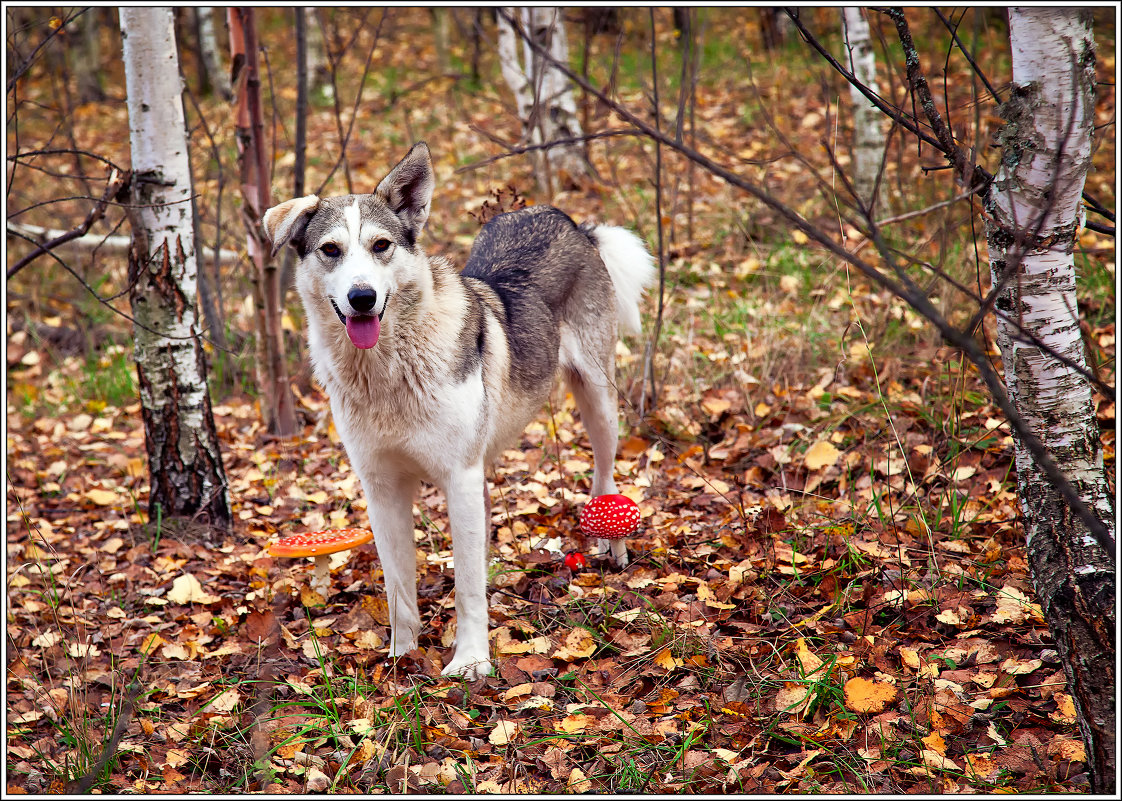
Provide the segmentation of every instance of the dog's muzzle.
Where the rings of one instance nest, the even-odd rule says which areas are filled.
[[[331,304],[339,319],[342,324],[346,325],[347,317],[340,309],[333,299],[329,299]],[[381,311],[376,314],[380,321],[383,319],[388,303],[388,296],[386,297],[386,303]]]

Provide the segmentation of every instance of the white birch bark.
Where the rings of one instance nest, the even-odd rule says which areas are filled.
[[[199,46],[203,61],[212,86],[216,89],[220,96],[227,99],[231,97],[230,77],[228,71],[222,67],[221,49],[218,43],[215,20],[218,15],[217,9],[213,7],[199,7],[195,10],[198,15],[199,29]]]
[[[582,133],[570,82],[565,75],[554,67],[550,60],[537,54],[526,38],[531,39],[560,63],[568,64],[568,49],[561,9],[541,7],[519,8],[507,7],[497,15],[499,60],[503,76],[515,97],[522,126],[524,143],[535,145],[579,137]],[[569,142],[535,152],[535,170],[540,188],[551,194],[557,191],[561,172],[573,177],[585,174],[587,170],[579,142]],[[525,35],[522,39],[522,58],[519,60],[518,35],[510,19],[518,19]]]
[[[133,177],[131,217],[133,242],[129,260],[130,298],[134,320],[135,353],[152,483],[150,505],[161,504],[164,516],[194,515],[205,511],[214,523],[229,522],[226,488],[212,416],[196,310],[197,270],[190,199],[192,191],[178,62],[171,8],[122,7],[119,12],[122,32]]]
[[[885,146],[884,117],[861,92],[854,84],[849,87],[854,119],[854,164],[853,177],[854,187],[862,202],[868,206],[871,201]],[[862,9],[857,7],[842,7],[842,16],[844,40],[849,68],[858,81],[874,92],[878,92],[876,81],[876,56],[871,44],[869,26]]]
[[[1010,399],[1084,500],[1114,536],[1113,500],[1106,480],[1090,382],[1075,367],[1087,368],[1079,327],[1073,248],[1083,217],[1081,196],[1090,161],[1093,120],[1094,51],[1089,13],[1075,8],[1013,8],[1009,12],[1013,83],[1012,98],[1001,109],[1007,123],[1001,132],[1002,163],[986,202],[986,232],[993,285],[1001,288],[996,300],[998,337]],[[1114,773],[1114,559],[1071,511],[1021,442],[1016,442],[1015,463],[1033,581],[1064,663],[1083,734],[1092,775],[1092,792],[1110,792]],[[1041,344],[1026,342],[1013,323],[1037,336]],[[1062,354],[1073,368],[1051,354]]]

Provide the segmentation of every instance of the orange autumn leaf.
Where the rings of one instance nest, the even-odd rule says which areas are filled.
[[[897,696],[897,689],[892,685],[887,683],[874,681],[856,676],[845,683],[844,688],[845,705],[850,711],[869,714],[878,714],[884,711]]]

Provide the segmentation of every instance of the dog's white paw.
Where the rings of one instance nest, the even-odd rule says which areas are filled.
[[[453,659],[441,672],[443,676],[460,677],[467,681],[474,681],[492,673],[492,666],[489,659],[466,656],[462,658],[457,654]]]
[[[417,639],[413,638],[403,643],[399,641],[395,638],[391,638],[391,644],[389,650],[389,657],[395,659],[404,655],[408,652],[417,648]]]

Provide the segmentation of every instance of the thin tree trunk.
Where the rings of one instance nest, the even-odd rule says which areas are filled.
[[[77,21],[77,37],[72,51],[73,57],[73,71],[77,80],[78,104],[102,101],[106,98],[100,81],[104,71],[101,62],[99,31],[102,8],[89,8]]]
[[[259,386],[262,392],[262,408],[267,428],[273,434],[286,437],[296,433],[294,402],[285,362],[279,270],[272,257],[259,221],[271,204],[269,168],[265,150],[263,116],[257,58],[257,41],[254,9],[250,8],[231,8],[228,13],[232,58],[235,67],[236,123],[243,202],[242,214],[247,236],[247,249],[254,266],[254,292],[257,314],[257,323]]]
[[[568,65],[568,50],[563,17],[559,8],[499,8],[497,16],[499,58],[502,73],[515,97],[523,129],[523,141],[532,144],[544,144],[561,140],[572,140],[535,153],[536,174],[541,191],[551,195],[559,189],[558,179],[565,175],[572,178],[589,173],[579,140],[582,132],[570,81],[550,60],[537,55],[526,40],[531,40],[545,50],[559,63]],[[519,59],[514,19],[519,19],[523,41],[523,59]]]
[[[297,87],[295,118],[293,185],[293,197],[302,197],[305,192],[307,136],[306,131],[309,83],[308,78],[308,19],[304,8],[296,7],[294,11],[294,25],[296,41],[297,74],[296,79]],[[280,283],[281,307],[284,307],[286,294],[293,281],[295,254],[291,248],[284,248]]]
[[[230,100],[232,96],[229,76],[222,66],[221,51],[218,42],[216,30],[216,9],[212,7],[199,7],[194,11],[197,15],[199,35],[199,46],[204,68],[210,84],[224,100]]]
[[[853,183],[860,201],[866,208],[867,214],[872,215],[873,194],[885,145],[883,118],[856,86],[850,84],[850,96],[853,109],[854,127],[853,151],[854,155]],[[874,92],[878,92],[876,81],[876,60],[870,39],[870,28],[860,7],[843,7],[842,11],[843,31],[846,50],[846,61],[857,80]]]
[[[151,480],[149,517],[203,517],[212,525],[226,528],[231,522],[227,489],[206,380],[206,361],[198,330],[196,304],[197,267],[190,200],[192,193],[172,11],[166,8],[130,7],[120,8],[133,174],[131,221],[134,235],[129,256],[130,303],[134,320],[135,352]]]
[[[1009,10],[1014,95],[1001,109],[1007,123],[999,136],[1003,146],[1002,166],[986,204],[985,224],[993,284],[999,288],[997,331],[1009,394],[1031,431],[1049,447],[1051,456],[1114,537],[1114,509],[1105,471],[1091,389],[1086,377],[1049,354],[1058,353],[1085,370],[1085,354],[1079,328],[1073,250],[1083,214],[1080,198],[1090,163],[1090,138],[1094,117],[1094,53],[1089,11],[1063,8],[1022,8]],[[1026,530],[1028,561],[1046,619],[1064,663],[1088,758],[1092,793],[1113,793],[1115,773],[1115,586],[1113,550],[1107,551],[1065,502],[1018,439],[1015,456],[1020,499]],[[1040,347],[1019,339],[1010,318],[1041,339]]]

